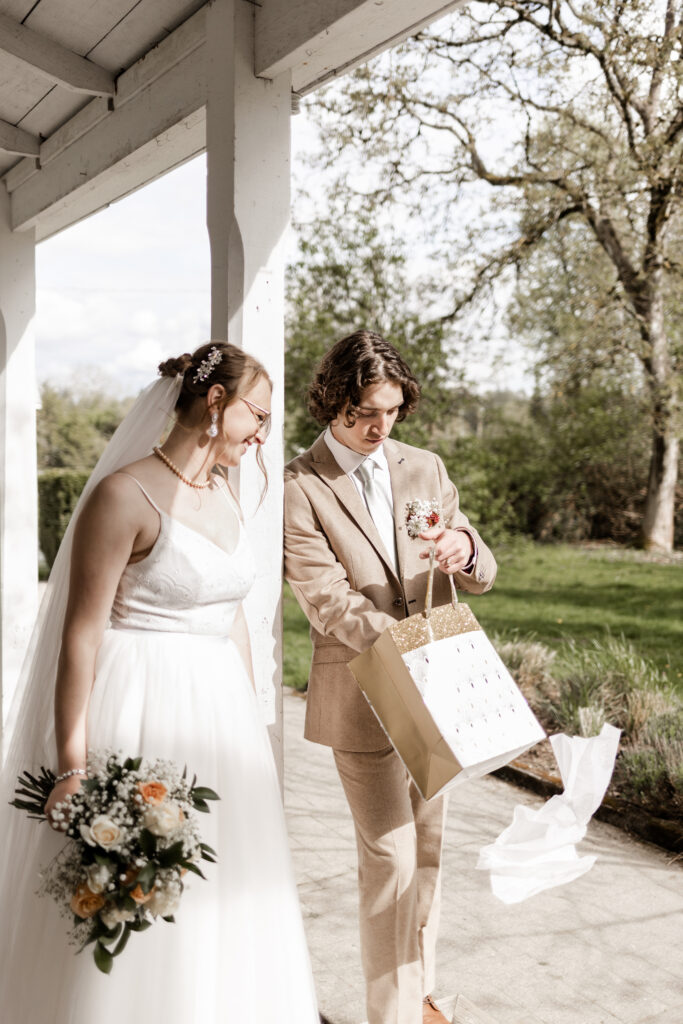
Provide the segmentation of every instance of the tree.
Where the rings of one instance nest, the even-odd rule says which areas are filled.
[[[342,215],[298,225],[299,259],[290,267],[287,284],[288,312],[285,387],[285,441],[290,458],[310,445],[321,430],[307,412],[306,393],[315,367],[333,342],[360,328],[377,331],[393,343],[405,358],[423,388],[418,415],[395,427],[395,436],[414,444],[425,444],[435,431],[454,419],[459,402],[458,373],[449,366],[446,341],[448,326],[439,315],[431,318],[414,310],[430,306],[428,283],[407,278],[404,246],[395,238],[380,238],[378,230],[370,226],[352,226]]]
[[[542,244],[562,232],[600,268],[603,297],[611,297],[611,316],[620,326],[604,352],[635,358],[647,392],[651,432],[649,477],[641,534],[646,548],[672,549],[681,424],[681,365],[683,357],[679,312],[683,290],[683,0],[481,0],[419,35],[389,57],[367,65],[342,85],[317,98],[315,108],[324,138],[321,161],[329,170],[340,164],[333,195],[367,222],[397,203],[419,210],[427,231],[437,238],[443,268],[447,254],[455,273],[447,319],[455,319],[513,270],[523,273]],[[592,338],[573,339],[590,352]],[[546,346],[545,357],[559,349]]]
[[[89,387],[84,390],[56,388],[48,383],[41,386],[41,403],[37,419],[38,470],[63,468],[77,470],[91,470],[126,412],[130,402],[114,398],[95,387]]]

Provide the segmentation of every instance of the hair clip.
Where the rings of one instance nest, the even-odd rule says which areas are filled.
[[[193,383],[204,382],[210,375],[215,367],[221,362],[223,357],[221,352],[214,346],[209,351],[207,358],[201,361],[193,377]]]

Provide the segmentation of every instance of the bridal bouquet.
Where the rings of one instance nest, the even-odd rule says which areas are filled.
[[[72,917],[71,940],[81,950],[94,942],[94,964],[105,973],[111,972],[114,958],[123,951],[132,933],[143,931],[159,918],[172,923],[183,892],[183,877],[188,871],[205,878],[198,864],[201,859],[215,863],[215,851],[201,839],[194,811],[209,812],[208,801],[220,799],[214,791],[191,782],[173,763],[165,760],[145,761],[140,757],[123,759],[115,753],[92,753],[88,759],[88,776],[78,792],[52,810],[49,822],[69,840],[61,852],[42,870],[39,894],[53,897],[64,916]],[[49,820],[44,808],[56,778],[51,771],[41,768],[38,778],[26,772],[20,779],[13,805],[39,821]]]

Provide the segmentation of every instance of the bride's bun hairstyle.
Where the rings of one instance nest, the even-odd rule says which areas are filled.
[[[159,373],[165,377],[183,376],[183,382],[176,406],[176,410],[182,420],[186,420],[193,413],[196,399],[206,396],[211,386],[221,384],[227,393],[222,408],[241,394],[249,390],[263,376],[272,386],[272,382],[265,368],[257,359],[231,343],[223,341],[209,341],[191,354],[185,353],[177,357],[168,359],[159,364]],[[201,410],[202,418],[206,410],[204,406]]]
[[[261,378],[265,378],[272,389],[272,381],[264,366],[257,359],[231,343],[224,341],[209,341],[191,354],[187,353],[166,360],[159,364],[159,372],[162,377],[184,377],[175,409],[179,422],[190,428],[197,427],[204,421],[209,424],[210,412],[204,399],[212,385],[221,385],[225,391],[225,398],[217,406],[219,412],[241,395],[247,392]],[[256,457],[259,467],[267,479],[260,445],[258,445]]]

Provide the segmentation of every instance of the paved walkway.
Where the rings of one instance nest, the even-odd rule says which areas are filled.
[[[490,777],[466,783],[451,795],[445,844],[443,900],[436,996],[447,1013],[459,992],[497,1024],[683,1024],[683,870],[665,852],[631,839],[611,826],[594,821],[580,850],[598,854],[597,864],[583,878],[507,907],[491,896],[487,872],[475,871],[478,850],[510,823],[515,803],[538,805],[544,801],[496,778]],[[321,1011],[332,1024],[359,1024],[366,1020],[357,933],[356,856],[352,824],[329,749],[302,740],[305,700],[286,690],[285,721],[286,806],[293,853]]]

